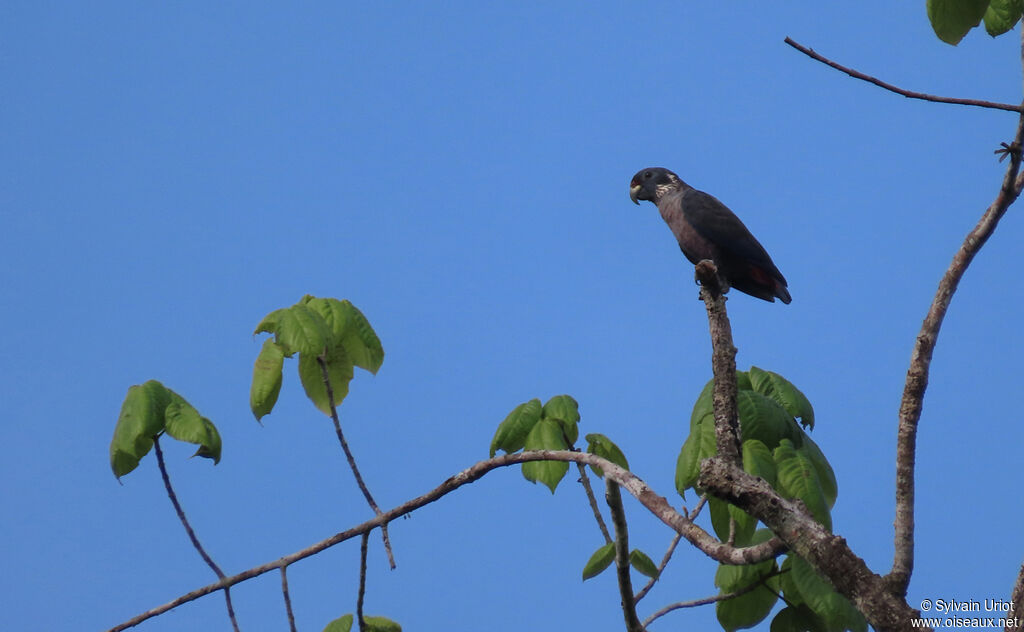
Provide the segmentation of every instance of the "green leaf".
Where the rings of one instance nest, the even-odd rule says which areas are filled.
[[[514,408],[498,427],[490,445],[490,456],[493,457],[499,448],[509,454],[519,451],[524,447],[527,436],[541,417],[542,407],[539,399],[533,399]]]
[[[364,616],[363,619],[366,625],[367,632],[401,632],[402,628],[399,624],[383,616]]]
[[[332,621],[324,628],[323,632],[350,632],[354,621],[354,616],[351,614],[347,614]]]
[[[749,373],[750,381],[754,390],[770,397],[782,406],[792,417],[800,419],[801,425],[805,428],[814,428],[814,413],[813,408],[806,396],[790,382],[776,373],[762,370],[752,366]]]
[[[596,576],[608,568],[614,559],[615,554],[614,547],[614,542],[609,542],[596,550],[591,556],[585,565],[583,570],[582,577],[584,581]]]
[[[728,541],[730,518],[735,522],[734,544],[739,547],[747,546],[756,530],[757,520],[742,510],[725,501],[715,498],[709,498],[708,507],[714,531],[721,541]]]
[[[989,5],[989,0],[927,0],[927,14],[936,35],[943,41],[952,45],[957,45],[964,36],[981,21]]]
[[[265,317],[257,327],[255,333],[268,332],[274,333],[277,342],[289,357],[295,353],[318,355],[333,341],[330,329],[321,315],[300,302],[286,309],[277,310]]]
[[[690,434],[682,448],[677,463],[675,481],[677,490],[685,499],[685,490],[692,488],[696,483],[699,475],[700,463],[705,459],[716,454],[717,450],[713,418],[707,417],[704,421],[691,428]]]
[[[1024,0],[991,0],[984,16],[986,31],[993,37],[1006,33],[1013,28],[1020,19],[1024,10]]]
[[[642,574],[655,580],[659,574],[658,568],[651,558],[639,549],[633,549],[630,554],[630,563],[633,568]]]
[[[617,445],[604,435],[599,433],[586,434],[585,438],[588,443],[587,452],[604,458],[627,470],[629,469],[628,461]],[[601,477],[605,475],[600,467],[592,466],[594,473]]]
[[[742,457],[744,470],[750,474],[761,478],[768,482],[773,488],[777,484],[777,470],[773,455],[764,443],[755,439],[748,439],[743,442],[742,449]]]
[[[549,419],[541,419],[533,427],[525,439],[524,450],[563,450],[567,448],[562,432],[561,425],[558,421]],[[542,482],[554,493],[557,486],[569,469],[569,463],[558,461],[533,461],[522,464],[522,472],[525,478],[532,482]]]
[[[168,435],[178,440],[198,445],[199,447],[195,455],[213,459],[215,464],[219,462],[221,454],[221,439],[219,433],[211,421],[201,416],[197,410],[182,397],[176,393],[167,389],[172,398],[165,411],[165,430]]]
[[[713,418],[713,386],[714,382],[713,379],[707,382],[698,396],[691,413],[690,423],[691,435],[695,425],[701,422],[708,417]]]
[[[134,385],[129,388],[121,409],[110,446],[110,462],[113,473],[118,478],[134,470],[140,461],[152,447],[154,437],[164,430],[166,409],[171,399],[171,393],[159,381],[151,380],[141,385]]]
[[[813,464],[829,509],[833,507],[836,501],[838,491],[836,478],[834,472],[825,456],[818,445],[809,437],[805,436],[800,450]]]
[[[731,632],[738,629],[752,627],[767,617],[777,600],[777,594],[772,586],[760,586],[745,594],[716,603],[716,614],[724,630]],[[774,559],[755,564],[737,566],[720,564],[715,576],[715,585],[721,589],[720,595],[739,591],[761,581],[766,576],[774,572],[778,568]],[[759,529],[751,539],[751,543],[756,544],[766,541],[772,537],[772,533],[766,529]]]
[[[739,391],[737,395],[737,405],[740,419],[741,433],[743,441],[754,439],[761,441],[770,449],[774,449],[782,439],[787,438],[796,442],[801,441],[799,429],[793,421],[792,417],[780,404],[770,397],[754,391]]]
[[[281,346],[269,337],[264,342],[261,350],[254,364],[253,377],[250,392],[250,407],[257,420],[270,413],[278,398],[282,384],[282,378],[284,351]]]
[[[803,451],[795,449],[790,441],[784,439],[773,455],[776,463],[778,474],[778,490],[785,498],[798,498],[805,504],[815,519],[831,531],[831,518],[827,502],[813,464]]]
[[[578,404],[575,399],[568,395],[558,395],[550,399],[544,405],[542,411],[542,417],[558,420],[563,426],[569,445],[574,445],[578,437],[579,432],[578,427],[578,423],[580,419],[580,415],[578,411]]]
[[[341,344],[354,365],[376,374],[383,362],[384,352],[380,341],[368,320],[350,301],[330,298],[317,298],[309,296],[303,298],[304,304],[310,309],[320,314],[331,331],[333,340]]]
[[[324,381],[322,368],[317,358],[318,354],[302,352],[299,357],[298,368],[300,379],[307,396],[321,412],[327,415],[331,415],[330,399]],[[348,386],[354,374],[353,366],[341,346],[334,346],[326,353],[325,360],[335,407],[339,406],[348,393]]]
[[[789,606],[778,612],[771,623],[770,632],[828,632],[823,622],[805,605]]]
[[[823,621],[828,630],[852,630],[856,632],[866,632],[867,624],[863,617],[846,598],[836,592],[830,583],[820,576],[809,563],[802,558],[791,554],[792,563],[791,568],[792,581],[808,607]]]

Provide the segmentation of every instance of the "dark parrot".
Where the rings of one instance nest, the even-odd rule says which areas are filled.
[[[705,259],[712,260],[730,286],[749,295],[771,302],[778,298],[785,304],[792,302],[786,281],[763,247],[734,213],[715,197],[689,186],[674,173],[664,168],[653,167],[639,171],[632,179],[630,185],[630,197],[637,205],[641,199],[653,202],[674,234],[684,255],[694,264]]]

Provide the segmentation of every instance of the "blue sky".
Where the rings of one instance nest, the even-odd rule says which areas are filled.
[[[0,347],[3,458],[0,628],[9,630],[104,629],[213,580],[175,520],[151,455],[119,485],[109,471],[107,448],[125,390],[152,377],[181,393],[217,424],[224,439],[224,458],[216,468],[181,445],[166,445],[168,464],[182,503],[211,554],[229,574],[280,557],[370,517],[325,418],[306,401],[290,365],[279,405],[260,427],[248,411],[248,384],[259,343],[250,333],[263,315],[309,294],[351,299],[372,321],[388,352],[379,375],[357,374],[340,415],[367,482],[382,507],[393,507],[485,457],[494,428],[516,404],[567,392],[580,402],[583,432],[602,432],[620,444],[636,473],[671,500],[674,467],[693,401],[710,374],[707,324],[688,265],[653,206],[629,203],[628,180],[642,166],[664,165],[725,202],[744,219],[789,280],[794,303],[783,307],[736,294],[729,303],[740,368],[755,365],[782,373],[805,392],[817,410],[815,436],[840,479],[834,527],[877,572],[891,565],[896,414],[911,346],[939,278],[965,234],[994,196],[1003,172],[991,152],[1015,130],[1012,114],[905,100],[827,69],[783,44],[784,36],[906,88],[1015,103],[1022,96],[1018,38],[972,32],[957,49],[938,42],[926,21],[924,3],[690,3],[408,4],[96,3],[7,2],[0,10],[0,189],[3,337]],[[1021,560],[1021,506],[1014,447],[1021,443],[1016,363],[1024,341],[1017,265],[1024,226],[1015,207],[968,273],[950,310],[934,360],[918,445],[918,559],[909,600],[1007,598]],[[399,569],[389,571],[378,538],[371,539],[367,613],[388,615],[410,630],[622,629],[613,574],[581,583],[581,567],[601,541],[581,490],[569,479],[554,496],[510,469],[491,475],[390,527]],[[355,606],[358,546],[355,540],[289,569],[299,630],[317,630]],[[641,617],[666,603],[713,595],[714,563],[683,546],[658,587],[640,604]],[[287,626],[276,573],[244,584],[233,592],[242,630],[282,630]],[[143,625],[146,630],[228,629],[222,598],[213,595]],[[673,534],[627,500],[633,543],[658,560]],[[651,629],[713,629],[713,609],[672,614]]]

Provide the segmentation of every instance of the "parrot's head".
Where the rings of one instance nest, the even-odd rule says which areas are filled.
[[[661,196],[667,192],[677,188],[682,183],[676,174],[662,167],[650,167],[637,172],[633,177],[630,184],[630,198],[636,205],[641,200],[651,201],[656,203]]]

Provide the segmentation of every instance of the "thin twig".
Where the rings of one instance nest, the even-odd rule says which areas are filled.
[[[1021,148],[1024,143],[1024,116],[1020,116],[1014,141],[1006,147],[1010,160],[998,194],[976,225],[967,235],[944,274],[915,341],[899,411],[897,443],[895,540],[893,566],[887,578],[895,594],[905,595],[914,564],[914,513],[916,436],[929,376],[930,364],[943,320],[958,285],[971,262],[995,230],[1002,217],[1021,193]],[[1022,45],[1022,63],[1024,63],[1024,45]]]
[[[786,549],[777,537],[760,544],[742,548],[727,547],[674,509],[663,496],[659,495],[637,476],[604,458],[589,453],[542,450],[503,455],[479,462],[449,478],[433,489],[365,522],[293,553],[184,594],[167,603],[144,612],[110,629],[109,632],[119,632],[183,604],[317,554],[324,550],[374,529],[435,501],[465,485],[476,481],[495,469],[528,462],[545,460],[583,463],[600,467],[606,476],[620,484],[657,518],[684,537],[690,543],[716,561],[735,565],[750,564],[776,557]]]
[[[297,632],[288,586],[287,573],[287,566],[281,566],[280,571],[281,572],[282,588],[290,630],[290,632]]]
[[[696,519],[707,502],[708,498],[706,493],[701,496],[699,501],[696,507],[689,513],[688,518],[692,521]]]
[[[808,56],[850,76],[870,83],[889,91],[909,98],[941,103],[953,104],[1016,112],[1022,112],[1022,106],[981,100],[946,97],[911,91],[901,88],[837,63],[798,43],[786,36],[784,42]]]
[[[189,538],[201,557],[221,581],[225,580],[225,575],[220,568],[207,553],[201,544],[185,515],[172,486],[166,467],[162,450],[159,443],[159,436],[153,436],[153,443],[160,472],[169,498]],[[229,588],[225,585],[224,592],[228,615],[235,632],[239,632],[239,628],[233,608]]]
[[[372,496],[361,475],[357,466],[353,455],[344,437],[337,412],[334,396],[325,359],[321,354],[317,359],[321,369],[331,411],[331,416],[337,436],[358,485],[367,502],[376,515],[380,516],[382,512]],[[390,542],[389,534],[386,523],[381,528],[382,538],[391,569],[395,570],[396,566]]]
[[[581,463],[576,463],[577,467],[580,473],[580,481],[584,488],[591,508],[595,517],[597,523],[606,543],[612,542],[611,536],[602,516],[595,496],[586,471],[586,466]]]
[[[356,616],[360,632],[365,632],[366,626],[364,619],[363,610],[366,582],[367,562],[367,558],[369,531],[362,533],[360,548],[360,561],[359,584],[356,609]]]
[[[631,569],[627,522],[618,484],[606,477],[606,500],[609,507],[615,534],[614,542],[616,571],[624,619],[627,632],[642,632],[643,628],[637,615],[630,574]]]
[[[634,602],[639,602],[642,598],[646,596],[653,586],[660,578],[671,558],[678,544],[682,538],[681,534],[677,533],[673,538],[661,562],[658,567],[658,571],[656,575],[650,579],[646,585],[635,595]]]
[[[765,582],[770,578],[779,575],[786,571],[776,570],[763,576],[753,583],[739,590],[728,593],[716,595],[705,598],[671,604],[659,610],[644,620],[643,625],[644,629],[654,621],[659,618],[671,612],[679,609],[696,607],[710,604],[738,597],[751,592],[761,586],[765,586]]]

